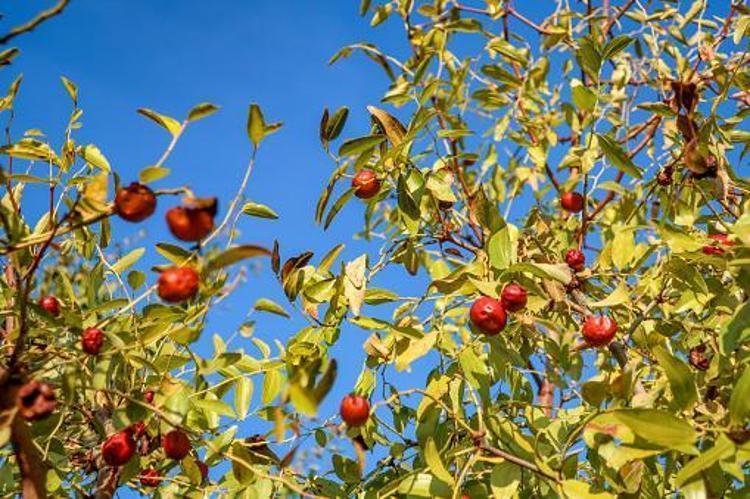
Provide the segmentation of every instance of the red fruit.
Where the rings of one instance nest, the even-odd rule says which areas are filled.
[[[585,320],[582,330],[582,333],[586,343],[592,346],[602,346],[608,344],[614,337],[617,330],[617,324],[615,320],[607,316],[588,316]]]
[[[343,420],[349,427],[358,427],[364,425],[367,421],[369,417],[370,405],[367,399],[361,396],[353,394],[343,397],[340,407],[340,413]]]
[[[82,348],[88,355],[98,355],[104,342],[104,334],[102,330],[97,328],[87,328],[82,332],[81,339]]]
[[[117,193],[114,201],[116,213],[123,219],[130,222],[139,222],[149,217],[154,213],[156,206],[156,197],[151,189],[144,185],[134,182],[128,186],[120,188]]]
[[[253,451],[263,453],[269,451],[267,444],[268,442],[265,436],[258,434],[255,434],[245,440],[249,444],[249,448]]]
[[[27,420],[33,421],[45,418],[53,412],[56,407],[56,399],[54,389],[50,384],[41,382],[37,380],[32,380],[23,385],[18,391],[17,396],[19,414]]]
[[[162,446],[167,457],[176,460],[180,460],[187,456],[191,449],[191,445],[188,436],[180,430],[172,430],[163,436],[162,441]]]
[[[504,309],[511,312],[516,312],[525,308],[527,301],[527,291],[520,285],[513,283],[504,287],[501,294],[501,302]]]
[[[566,253],[565,258],[567,265],[572,269],[577,272],[582,271],[585,267],[585,257],[581,251],[574,249],[569,249]]]
[[[101,448],[102,456],[106,463],[112,466],[118,466],[126,464],[131,458],[135,452],[136,448],[135,442],[130,431],[125,430],[114,434],[106,439]]]
[[[561,195],[561,204],[562,208],[569,212],[573,213],[577,213],[582,211],[584,206],[584,200],[583,196],[579,193],[575,192],[566,192]]]
[[[151,404],[153,402],[154,396],[154,392],[151,390],[149,390],[144,393],[144,398],[147,403]]]
[[[733,246],[736,244],[732,241],[730,241],[727,234],[718,233],[716,234],[710,234],[708,237],[722,246]],[[721,255],[725,253],[724,249],[718,246],[712,245],[707,245],[702,248],[702,252],[707,255]]]
[[[161,299],[169,303],[178,303],[190,299],[198,292],[199,286],[199,277],[197,271],[190,267],[170,267],[162,272],[158,280],[158,293]]]
[[[358,172],[354,177],[352,181],[352,186],[354,189],[355,196],[361,199],[369,199],[377,195],[380,189],[380,182],[377,178],[375,173],[371,170],[363,169]]]
[[[473,325],[484,334],[491,335],[496,335],[505,327],[507,320],[507,315],[500,300],[484,296],[476,300],[473,304],[470,310],[470,319]]]
[[[139,422],[133,423],[127,430],[131,432],[132,435],[137,438],[141,437],[146,431],[146,426],[144,422],[140,421]]]
[[[705,355],[707,348],[705,344],[700,344],[690,349],[689,354],[689,361],[692,366],[696,369],[706,371],[710,366],[710,361]]]
[[[41,308],[54,317],[58,317],[60,314],[60,306],[59,302],[56,297],[51,295],[41,297],[38,304]]]
[[[200,471],[203,480],[205,481],[208,477],[209,469],[207,465],[204,462],[200,461],[196,461],[196,465],[197,465]]]
[[[206,237],[214,229],[214,219],[215,211],[205,207],[181,206],[172,208],[166,213],[166,219],[169,229],[175,237],[181,240],[191,242],[198,241]]]
[[[158,487],[162,481],[161,474],[156,470],[152,468],[148,468],[142,472],[139,478],[142,485],[148,487]]]
[[[714,246],[707,245],[702,248],[702,252],[707,255],[723,255],[726,251],[722,248]]]
[[[657,174],[656,178],[658,185],[664,187],[668,186],[672,183],[673,179],[673,172],[671,168],[665,168]]]

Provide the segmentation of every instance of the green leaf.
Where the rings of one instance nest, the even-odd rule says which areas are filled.
[[[505,461],[493,467],[490,479],[490,484],[494,498],[505,498],[515,497],[519,488],[522,477],[521,468],[515,464]]]
[[[432,437],[428,437],[425,442],[423,451],[424,459],[433,475],[439,479],[451,485],[454,483],[453,478],[441,459],[437,445]]]
[[[395,363],[395,367],[397,371],[402,371],[408,368],[412,362],[428,354],[433,347],[437,339],[437,332],[430,332],[419,339],[410,342],[408,347],[397,356]]]
[[[244,420],[248,415],[250,408],[254,386],[251,378],[242,376],[236,382],[234,399],[235,411],[240,419]]]
[[[565,264],[551,264],[527,262],[513,264],[508,271],[515,272],[528,272],[538,277],[554,279],[564,284],[568,284],[571,282],[573,275],[569,267]]]
[[[283,381],[283,377],[278,369],[273,369],[266,372],[264,380],[261,398],[263,404],[268,404],[274,400],[280,391]]]
[[[652,350],[659,364],[664,371],[669,381],[671,391],[678,406],[683,410],[689,410],[697,401],[697,392],[694,379],[689,367],[683,362],[674,356],[663,346],[659,345]]]
[[[111,266],[111,270],[116,273],[120,273],[129,268],[137,262],[145,253],[145,248],[136,248],[121,258]]]
[[[249,137],[255,148],[257,148],[265,137],[281,128],[282,124],[281,122],[269,124],[266,123],[262,112],[260,108],[257,104],[251,104],[249,108],[247,124],[247,132]]]
[[[78,154],[88,163],[106,172],[110,172],[111,170],[110,164],[106,158],[96,146],[89,144],[91,145],[81,146],[78,149]]]
[[[223,268],[243,260],[263,256],[271,256],[271,251],[263,247],[256,245],[243,245],[233,247],[212,258],[208,263],[208,269],[213,270]]]
[[[742,424],[747,416],[750,412],[750,387],[750,366],[747,366],[732,390],[728,409],[729,409],[730,420],[731,424],[736,425]]]
[[[373,135],[369,136],[365,136],[347,140],[343,143],[339,149],[339,156],[350,156],[357,155],[371,149],[384,142],[387,138],[383,135]]]
[[[344,285],[344,293],[351,311],[355,316],[359,316],[364,299],[366,290],[366,282],[365,275],[367,267],[367,254],[364,254],[356,259],[346,264],[345,268]]]
[[[196,407],[204,411],[232,418],[236,417],[235,413],[231,407],[226,403],[220,400],[202,399],[192,399],[192,404]]]
[[[187,118],[189,122],[194,122],[209,116],[217,111],[218,111],[219,107],[207,102],[205,103],[201,103],[197,105],[190,110]]]
[[[182,130],[182,126],[179,121],[175,120],[175,119],[146,108],[139,108],[137,112],[147,117],[164,128],[173,136],[178,135]]]
[[[507,225],[493,234],[489,239],[487,246],[487,251],[491,267],[497,270],[505,270],[512,264],[513,256],[513,249],[509,229]]]
[[[72,99],[75,105],[78,101],[78,88],[75,83],[70,80],[64,76],[61,76],[61,80],[63,84],[71,99]]]
[[[606,136],[599,134],[597,134],[599,145],[610,163],[624,173],[636,179],[641,179],[642,175],[640,171],[629,156],[625,152],[617,142]]]
[[[171,171],[169,168],[153,166],[150,166],[143,169],[139,172],[139,181],[145,184],[157,181],[169,175]]]
[[[625,425],[635,434],[649,443],[663,447],[681,450],[688,448],[693,445],[697,437],[696,431],[683,419],[678,418],[666,412],[655,409],[618,409],[610,413],[615,419]]]
[[[606,492],[602,492],[596,493],[591,491],[591,485],[582,481],[572,480],[564,480],[561,484],[563,495],[566,499],[615,499],[616,496]]]
[[[343,129],[349,113],[348,107],[340,107],[329,119],[324,130],[325,140],[330,141],[335,140],[339,136]]]
[[[271,300],[266,298],[259,298],[255,303],[253,308],[256,310],[270,313],[284,317],[289,318],[291,317],[282,306]]]
[[[278,219],[278,214],[274,210],[267,206],[259,203],[252,202],[248,202],[243,206],[242,210],[244,214],[261,218],[272,219]]]
[[[398,489],[398,493],[410,497],[423,497],[427,498],[450,497],[452,493],[451,486],[435,477],[430,474],[422,473],[408,475],[407,478],[400,482]]]
[[[624,50],[635,41],[633,38],[626,35],[619,35],[608,42],[603,50],[602,57],[604,59],[611,59],[615,58],[618,54]]]
[[[735,452],[735,447],[734,443],[721,433],[717,439],[714,446],[703,452],[697,457],[690,461],[680,470],[675,479],[675,486],[680,487],[700,472],[705,471],[719,461],[733,456]]]
[[[571,84],[571,90],[573,102],[577,107],[589,112],[593,111],[596,106],[597,101],[597,97],[595,93],[584,85],[578,80],[573,80]]]

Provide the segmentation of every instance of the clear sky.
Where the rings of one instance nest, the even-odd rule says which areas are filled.
[[[367,19],[358,17],[358,1],[253,0],[232,1],[129,0],[125,2],[74,0],[64,14],[16,41],[22,52],[11,67],[0,72],[0,88],[5,88],[20,71],[25,76],[16,105],[15,138],[28,128],[42,129],[57,149],[70,112],[70,101],[59,79],[63,74],[79,85],[84,127],[78,133],[78,142],[97,144],[126,183],[137,178],[138,170],[157,161],[168,141],[168,134],[135,111],[144,106],[181,119],[193,105],[206,100],[222,107],[218,113],[189,127],[167,164],[173,174],[154,185],[158,187],[189,185],[199,195],[218,195],[225,208],[236,191],[251,149],[245,129],[248,104],[259,102],[268,121],[284,121],[284,129],[264,141],[249,187],[250,199],[272,206],[281,217],[276,222],[242,217],[240,241],[270,245],[278,238],[285,258],[311,249],[318,259],[339,241],[348,244],[343,257],[350,260],[367,250],[375,257],[379,245],[353,240],[352,236],[362,225],[363,204],[351,201],[326,233],[313,222],[316,201],[334,166],[319,146],[318,127],[323,108],[351,107],[350,119],[344,134],[352,137],[366,133],[369,120],[364,106],[377,103],[389,83],[381,71],[361,54],[329,67],[328,60],[343,44],[371,40],[389,50],[404,51],[402,27],[393,22],[372,30]],[[285,299],[267,267],[261,269],[211,316],[197,351],[209,357],[214,333],[226,338],[232,335],[258,297],[267,296],[285,305]],[[340,398],[352,389],[365,357],[361,346],[368,333],[347,325],[333,353],[339,363],[339,376],[320,413],[324,418],[336,413]],[[132,247],[147,246],[150,257],[141,263],[161,262],[152,245],[163,240],[174,243],[163,222],[164,212],[178,201],[162,197],[156,216],[137,226],[115,221],[115,234],[137,237]],[[291,320],[258,314],[257,335],[271,344],[274,337],[284,341],[306,323],[297,317]],[[15,2],[12,9],[2,5],[3,27],[17,24],[51,2],[33,1]],[[406,294],[420,290],[399,272],[384,275],[377,284],[393,287]],[[241,427],[246,436],[268,428],[252,416]],[[431,366],[425,360],[415,363],[414,380],[421,384]],[[42,190],[27,192],[36,209],[43,210],[46,197]],[[260,355],[248,339],[239,338],[230,345]],[[262,386],[259,378],[255,387],[256,400]]]

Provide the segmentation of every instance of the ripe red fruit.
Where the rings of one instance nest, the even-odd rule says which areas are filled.
[[[118,466],[126,464],[131,458],[135,452],[136,448],[136,444],[130,431],[125,430],[114,434],[106,439],[101,448],[102,456],[106,463],[112,466]]]
[[[689,354],[689,361],[691,365],[695,368],[699,370],[706,371],[710,366],[710,361],[705,355],[707,348],[705,344],[700,344],[690,349]]]
[[[102,330],[97,328],[87,328],[82,332],[81,339],[82,348],[88,355],[98,355],[104,342],[104,334]]]
[[[504,309],[511,312],[516,312],[525,308],[527,301],[527,291],[522,286],[512,283],[504,287],[501,294],[501,302]]]
[[[163,436],[162,441],[162,446],[167,457],[176,460],[180,460],[187,456],[191,449],[191,445],[188,436],[180,430],[172,430]]]
[[[208,477],[209,469],[207,465],[204,462],[200,461],[196,461],[196,465],[197,465],[200,471],[203,481],[205,481]]]
[[[120,188],[116,194],[114,203],[116,213],[123,219],[130,222],[139,222],[144,220],[154,213],[156,206],[156,197],[151,189],[146,186],[136,182],[132,182],[129,186]]]
[[[671,168],[665,168],[658,173],[656,178],[658,185],[664,187],[668,186],[672,183],[673,179],[673,172]]]
[[[566,192],[561,195],[561,204],[562,208],[569,212],[573,213],[577,213],[582,211],[584,206],[584,200],[583,196],[579,193],[575,192]]]
[[[473,304],[470,310],[470,319],[473,325],[484,334],[491,335],[496,335],[505,327],[507,320],[507,315],[500,301],[491,297],[483,296],[476,300]]]
[[[350,427],[358,427],[364,425],[367,421],[369,417],[370,405],[367,399],[361,396],[353,394],[343,397],[340,407],[340,414],[344,422]]]
[[[24,384],[17,392],[18,408],[20,415],[29,421],[33,421],[45,418],[53,412],[56,407],[56,399],[54,389],[50,384],[41,382],[37,380],[32,380]]]
[[[214,219],[215,211],[204,207],[180,206],[169,209],[166,215],[166,220],[171,233],[177,238],[184,241],[193,242],[198,241],[206,237],[214,229]]]
[[[614,337],[617,330],[617,324],[615,320],[607,316],[588,316],[585,320],[582,330],[582,333],[586,343],[592,346],[602,346],[608,344]]]
[[[59,302],[55,296],[47,295],[39,299],[38,304],[41,308],[54,317],[58,317],[60,314],[60,306]]]
[[[377,178],[375,173],[371,170],[363,169],[358,172],[354,177],[352,181],[352,186],[354,189],[355,196],[361,199],[369,199],[377,195],[380,189],[380,182]]]
[[[732,241],[730,241],[727,234],[718,233],[716,234],[711,234],[707,237],[722,246],[733,246],[736,244]],[[725,250],[719,246],[711,245],[707,245],[702,248],[702,252],[707,255],[721,255],[725,253]]]
[[[154,396],[154,392],[151,390],[149,390],[144,393],[144,399],[147,403],[151,404],[153,402]]]
[[[170,267],[162,272],[158,280],[158,293],[161,299],[169,303],[178,303],[190,299],[198,292],[199,286],[199,277],[197,271],[191,267]]]
[[[148,487],[158,487],[162,481],[161,474],[156,470],[152,468],[148,468],[142,472],[139,478],[142,485]]]
[[[569,249],[566,253],[565,258],[567,265],[572,269],[577,272],[582,271],[585,267],[585,258],[584,254],[580,251],[575,249]]]

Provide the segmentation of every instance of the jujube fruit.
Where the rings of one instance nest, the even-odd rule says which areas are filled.
[[[81,343],[83,351],[90,355],[98,355],[103,345],[104,339],[104,334],[101,329],[92,327],[93,328],[88,328],[83,331],[81,337]]]
[[[207,237],[214,227],[214,219],[215,211],[203,206],[180,206],[169,209],[166,215],[166,220],[171,233],[178,239],[189,242],[195,242]]]
[[[116,194],[114,203],[116,213],[123,219],[130,222],[140,222],[152,215],[155,211],[157,200],[152,190],[146,186],[137,182],[133,182],[129,186],[120,188]]]
[[[38,304],[41,308],[54,317],[58,317],[60,314],[60,306],[59,302],[55,296],[50,295],[46,295],[39,299]]]
[[[582,334],[587,344],[593,346],[602,346],[608,344],[614,337],[617,330],[617,324],[615,320],[608,316],[590,316],[585,319],[582,330]]]
[[[140,482],[143,486],[150,487],[158,487],[162,481],[161,474],[156,470],[152,468],[148,468],[142,472],[139,478]]]
[[[169,303],[176,303],[188,300],[194,296],[198,292],[199,286],[199,277],[197,271],[191,267],[170,267],[162,272],[158,280],[158,294],[161,299]]]
[[[192,448],[188,437],[182,430],[172,430],[163,436],[162,441],[162,446],[167,457],[176,460],[180,460],[187,456]]]
[[[369,417],[370,407],[368,400],[360,395],[350,394],[343,398],[340,407],[340,414],[344,422],[350,427],[358,427],[364,425],[367,421]]]
[[[584,200],[583,196],[579,193],[575,192],[566,192],[561,195],[561,206],[567,211],[573,213],[577,213],[582,211],[584,206]]]
[[[507,320],[507,315],[500,300],[484,296],[476,300],[471,307],[470,312],[470,319],[472,324],[480,331],[488,335],[496,335],[505,327]]]
[[[566,253],[565,258],[566,264],[572,269],[577,272],[582,271],[585,267],[585,258],[584,254],[580,251],[576,249],[569,249]]]
[[[380,189],[380,182],[375,174],[372,170],[364,169],[358,172],[354,177],[352,181],[352,186],[354,189],[355,196],[361,199],[369,199],[377,195]]]
[[[506,311],[515,312],[524,309],[527,303],[527,291],[521,286],[515,283],[511,283],[504,287],[501,294],[501,302],[503,307]]]
[[[112,466],[120,466],[126,464],[134,454],[136,449],[136,445],[131,432],[124,430],[112,435],[105,440],[101,448],[102,456],[106,463]]]

